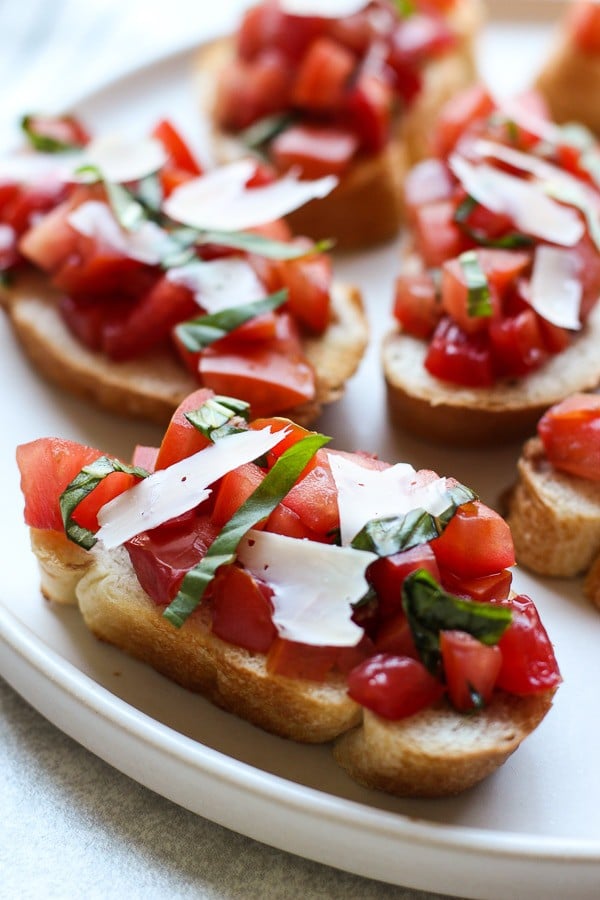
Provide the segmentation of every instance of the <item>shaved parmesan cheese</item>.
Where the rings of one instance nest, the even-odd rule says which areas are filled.
[[[108,205],[100,201],[87,201],[70,213],[67,220],[72,227],[80,233],[93,238],[103,245],[128,257],[150,265],[158,265],[171,246],[168,234],[154,222],[144,221],[134,230],[125,230],[121,228]]]
[[[101,507],[98,514],[99,529],[96,536],[109,549],[119,546],[139,533],[158,526],[195,507],[205,500],[211,493],[209,486],[233,469],[256,459],[279,443],[288,433],[286,429],[272,434],[269,427],[258,431],[247,431],[226,436],[195,454],[149,476]]]
[[[316,16],[324,18],[340,18],[352,15],[358,12],[368,5],[369,0],[279,0],[280,9],[288,15],[301,16]]]
[[[74,168],[81,163],[81,154],[77,152],[61,154],[54,154],[37,152],[16,154],[0,158],[0,183],[19,183],[30,184],[44,181],[48,182],[53,181],[61,182],[70,180]]]
[[[349,544],[368,521],[389,516],[403,514],[420,507],[433,515],[438,515],[447,508],[446,479],[427,473],[418,473],[410,464],[400,463],[382,470],[368,469],[338,454],[328,453],[328,458],[338,494],[338,506],[340,518],[341,540],[343,545]]]
[[[265,296],[265,289],[252,268],[244,259],[234,257],[203,262],[199,260],[182,266],[169,269],[166,276],[168,280],[186,287],[191,290],[198,305],[211,315],[224,309],[260,299]]]
[[[98,169],[105,180],[116,183],[125,183],[139,180],[159,170],[167,161],[166,153],[161,142],[153,138],[131,140],[117,135],[109,135],[93,139],[82,152],[78,166],[90,166]]]
[[[369,586],[365,577],[365,569],[378,558],[376,554],[347,547],[340,547],[253,530],[243,538],[238,548],[237,557],[250,572],[268,582],[273,591],[273,621],[281,637],[290,640],[318,646],[355,646],[362,637],[363,631],[351,618],[353,605],[365,595]]]
[[[478,139],[473,144],[472,149],[478,155],[484,158],[496,159],[522,171],[532,174],[541,179],[549,178],[562,180],[564,178],[578,183],[576,179],[566,173],[562,169],[531,153],[526,153],[519,151],[500,143],[485,139]]]
[[[485,163],[474,165],[456,153],[449,158],[449,166],[468,194],[491,211],[510,216],[519,230],[539,238],[564,246],[574,246],[584,234],[585,226],[575,211],[556,202],[546,195],[542,185],[536,182],[523,179],[497,169]]]
[[[577,275],[575,263],[571,254],[567,251],[559,248],[542,245],[536,249],[532,275],[528,295],[529,304],[545,319],[555,325],[569,329],[576,330],[581,328],[580,313],[582,294],[582,285]]]
[[[329,176],[313,181],[299,180],[294,171],[275,182],[261,187],[247,188],[246,183],[255,170],[255,164],[247,160],[240,160],[188,181],[176,188],[163,204],[164,211],[173,220],[198,229],[212,231],[238,231],[266,223],[285,215],[315,198],[327,196],[337,184],[337,178]]]

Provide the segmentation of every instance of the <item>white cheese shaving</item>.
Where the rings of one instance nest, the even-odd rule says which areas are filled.
[[[126,183],[139,180],[161,169],[168,159],[162,143],[155,138],[137,139],[129,139],[119,135],[107,135],[92,140],[82,151],[77,168],[81,166],[91,166],[97,168],[105,180],[115,183]],[[87,180],[86,174],[82,174],[83,180]]]
[[[261,299],[267,292],[252,268],[245,260],[235,257],[205,261],[200,260],[191,262],[185,265],[169,269],[166,276],[169,281],[187,287],[193,294],[197,304],[210,314],[217,313],[224,309]]]
[[[196,507],[212,493],[208,487],[236,467],[252,461],[278,444],[287,433],[285,429],[272,434],[268,427],[258,431],[251,430],[226,436],[195,454],[149,476],[101,507],[98,514],[99,529],[96,536],[109,549],[119,546],[141,532],[154,528]]]
[[[144,221],[134,230],[125,230],[121,228],[108,205],[100,201],[86,201],[68,215],[68,222],[75,230],[128,257],[150,265],[158,265],[172,246],[167,233],[152,221]]]
[[[352,15],[358,12],[368,5],[369,0],[278,0],[281,11],[289,15],[300,16],[315,16],[325,18],[340,18]]]
[[[338,506],[340,518],[341,541],[343,545],[348,545],[369,520],[404,514],[414,509],[421,508],[437,516],[448,506],[446,478],[432,477],[425,480],[410,464],[400,463],[382,470],[368,469],[338,454],[327,453],[338,496]]]
[[[73,171],[81,161],[81,154],[77,152],[61,154],[55,154],[36,152],[15,154],[0,158],[0,183],[17,183],[30,184],[53,181],[61,182],[70,180]]]
[[[568,329],[576,330],[581,328],[580,313],[582,294],[582,286],[577,274],[573,257],[569,251],[554,247],[543,245],[536,249],[531,280],[528,293],[528,301],[538,314],[553,324]]]
[[[176,188],[163,204],[164,211],[173,220],[201,230],[238,231],[270,222],[295,210],[314,198],[322,198],[331,192],[338,182],[336,176],[328,176],[312,181],[300,180],[292,170],[277,181],[261,187],[246,188],[246,183],[255,170],[255,164],[248,160],[240,160],[188,181]]]
[[[470,196],[492,211],[510,216],[518,229],[530,235],[564,246],[574,246],[584,234],[585,227],[580,217],[575,211],[556,202],[549,197],[539,183],[523,179],[497,169],[485,163],[474,165],[455,152],[449,159],[449,166]]]
[[[290,640],[318,646],[355,646],[361,638],[364,631],[351,619],[353,605],[369,590],[364,571],[377,558],[376,554],[347,547],[340,547],[258,531],[250,531],[242,540],[238,548],[237,557],[250,572],[268,582],[273,591],[273,621],[280,636]]]

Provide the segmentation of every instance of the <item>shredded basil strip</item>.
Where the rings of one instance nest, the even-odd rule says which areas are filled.
[[[117,460],[103,456],[85,466],[81,470],[60,495],[59,502],[63,523],[67,537],[72,541],[87,550],[91,549],[98,541],[92,531],[79,525],[72,517],[76,508],[98,485],[104,478],[114,472],[120,472],[142,478],[146,478],[150,473],[144,469],[124,464]]]
[[[216,313],[206,315],[187,321],[176,326],[175,333],[187,349],[193,352],[200,352],[214,342],[222,338],[246,322],[262,314],[276,309],[287,300],[287,288],[261,299],[245,304],[224,309]]]
[[[369,520],[351,542],[353,548],[373,552],[382,557],[390,556],[394,554],[428,542],[438,537],[449,523],[459,506],[477,499],[477,495],[470,489],[460,484],[452,487],[447,491],[448,505],[437,517],[421,508],[400,515]]]
[[[414,0],[394,0],[394,4],[397,10],[400,17],[403,18],[409,17],[415,13],[416,9]]]
[[[259,148],[268,143],[274,138],[288,127],[297,118],[291,113],[279,113],[262,118],[257,121],[239,133],[238,137],[245,145],[251,149]]]
[[[225,525],[212,543],[203,559],[184,576],[178,594],[162,614],[175,626],[180,628],[200,603],[205,592],[219,567],[234,561],[238,545],[246,533],[259,522],[267,518],[290,490],[305,467],[319,449],[331,440],[320,434],[312,434],[300,440],[285,451],[259,485]]]
[[[26,136],[30,144],[36,151],[46,153],[64,153],[80,149],[80,145],[74,142],[68,142],[62,141],[36,130],[34,124],[37,117],[32,114],[27,114],[21,117],[20,125],[21,129]]]
[[[285,260],[296,259],[331,249],[333,242],[328,240],[319,241],[308,247],[304,247],[291,243],[274,240],[255,233],[241,231],[237,232],[221,231],[207,231],[197,230],[197,244],[204,244],[209,243],[250,252],[268,258]]]
[[[144,206],[127,187],[120,184],[107,180],[97,166],[91,165],[84,165],[76,168],[76,174],[90,176],[90,180],[102,182],[106,190],[110,206],[118,222],[123,229],[131,231],[136,229],[149,218],[148,213]]]
[[[209,399],[198,409],[185,413],[185,418],[199,431],[206,437],[213,442],[226,434],[243,429],[232,427],[235,419],[248,421],[250,406],[247,402],[224,396],[218,395]]]
[[[403,607],[408,619],[414,641],[422,661],[429,671],[439,676],[441,670],[440,631],[454,629],[466,632],[487,645],[496,645],[512,620],[512,611],[507,607],[460,598],[445,592],[427,570],[421,569],[408,575],[403,583],[402,592]]]
[[[453,220],[467,236],[480,246],[499,249],[512,249],[529,246],[534,242],[532,238],[519,232],[511,232],[496,238],[491,238],[484,234],[480,230],[469,227],[466,223],[472,211],[479,205],[477,201],[469,195],[458,205],[453,216]]]
[[[490,290],[488,281],[480,265],[476,251],[471,250],[463,253],[457,257],[467,283],[467,311],[469,316],[476,317],[490,317],[493,312],[490,296]]]

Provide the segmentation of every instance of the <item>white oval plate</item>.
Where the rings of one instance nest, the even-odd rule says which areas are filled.
[[[333,763],[328,747],[306,747],[275,738],[221,711],[92,638],[73,609],[54,609],[42,600],[23,517],[13,448],[21,442],[52,433],[73,438],[127,458],[135,443],[157,443],[161,433],[152,426],[116,420],[43,384],[25,362],[2,316],[0,327],[2,433],[0,437],[0,544],[4,565],[0,596],[0,673],[37,709],[73,738],[129,776],[194,812],[273,846],[366,876],[398,884],[467,897],[488,898],[595,897],[600,879],[600,768],[594,760],[600,741],[597,686],[600,680],[599,615],[584,603],[580,583],[535,580],[517,571],[514,586],[536,598],[554,643],[565,680],[545,721],[499,773],[462,797],[440,801],[402,801],[357,787]],[[474,486],[492,506],[513,477],[518,446],[480,453],[452,451],[423,444],[387,427],[384,388],[379,369],[378,340],[388,326],[392,285],[398,255],[393,245],[337,261],[338,276],[363,287],[372,320],[373,339],[369,353],[343,401],[321,419],[320,429],[335,436],[336,446],[377,451],[384,458],[436,469]],[[189,71],[193,56],[186,52],[131,74],[79,104],[87,121],[97,130],[121,128],[140,134],[166,112],[184,126],[196,119]],[[514,23],[492,26],[481,50],[484,69],[494,84],[509,91],[525,84],[548,33],[533,19],[516,30]],[[518,48],[508,81],[499,79],[505,52]]]

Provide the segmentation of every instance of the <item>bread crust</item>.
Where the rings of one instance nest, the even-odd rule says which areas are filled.
[[[540,722],[552,704],[552,691],[533,697],[514,697],[499,693],[486,711],[475,716],[463,716],[444,704],[395,723],[364,710],[348,697],[343,680],[332,680],[322,684],[269,674],[265,656],[226,644],[210,632],[210,611],[202,605],[179,630],[168,623],[138,583],[125,548],[109,552],[98,546],[88,554],[89,564],[81,568],[75,592],[85,623],[98,638],[111,643],[189,689],[200,693],[219,706],[277,735],[308,743],[335,741],[334,755],[350,776],[362,784],[402,796],[445,796],[466,790],[498,768]],[[69,567],[71,558],[67,537],[50,532],[32,531],[32,546],[41,563],[42,592],[50,596],[47,578],[51,570],[54,584],[61,565]]]
[[[403,183],[409,167],[427,153],[431,123],[445,102],[457,91],[471,82],[475,75],[473,42],[482,20],[480,0],[459,0],[451,20],[455,26],[459,40],[454,51],[428,64],[423,73],[423,89],[411,107],[400,119],[391,140],[381,153],[358,158],[341,178],[336,188],[325,198],[314,200],[289,215],[287,219],[294,233],[311,236],[315,240],[334,238],[338,249],[353,250],[381,243],[395,236],[403,220]],[[226,162],[248,154],[248,149],[234,135],[220,131],[215,125],[214,112],[217,74],[234,55],[233,38],[222,38],[203,47],[198,56],[195,72],[196,89],[201,108],[207,117],[214,155],[219,162]]]
[[[566,33],[561,33],[557,38],[553,49],[535,84],[536,89],[540,91],[548,103],[553,120],[560,123],[571,122],[579,122],[600,136],[600,106],[598,102],[598,93],[600,89],[600,56],[584,52],[578,49]]]
[[[113,362],[102,354],[89,350],[70,332],[56,308],[56,294],[42,276],[23,277],[10,291],[0,292],[0,297],[17,336],[30,360],[43,376],[65,390],[120,415],[139,418],[166,425],[176,408],[199,384],[168,349],[156,350],[141,358],[121,363]],[[301,424],[309,424],[318,416],[323,405],[335,401],[343,392],[345,383],[357,369],[368,341],[368,325],[359,291],[351,286],[335,284],[332,291],[332,319],[323,336],[306,338],[303,343],[307,359],[315,370],[316,386],[315,400],[285,412]]]
[[[425,439],[457,446],[486,446],[522,439],[533,432],[540,417],[547,408],[573,392],[594,389],[600,382],[600,356],[597,351],[600,334],[600,303],[596,303],[581,333],[565,351],[555,355],[539,370],[521,378],[504,379],[490,388],[467,388],[444,382],[430,375],[423,366],[428,344],[397,329],[387,335],[382,347],[382,360],[387,385],[390,414],[398,425]]]

